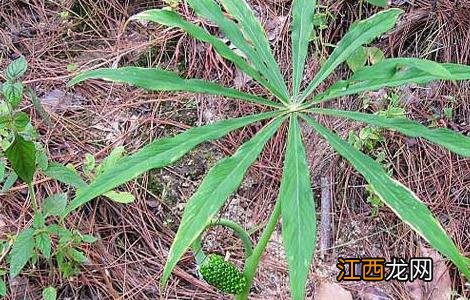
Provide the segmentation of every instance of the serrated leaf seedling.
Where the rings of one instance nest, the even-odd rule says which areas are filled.
[[[83,235],[78,232],[67,229],[59,216],[65,211],[68,199],[68,195],[64,193],[57,193],[43,199],[40,205],[37,200],[34,185],[34,177],[38,171],[55,175],[60,174],[61,177],[68,175],[63,166],[56,163],[49,163],[44,147],[36,140],[38,135],[31,123],[30,117],[20,109],[24,96],[28,95],[35,108],[46,123],[50,124],[50,119],[33,90],[23,85],[21,79],[27,70],[27,61],[23,56],[9,64],[4,73],[6,81],[0,84],[0,183],[3,183],[0,193],[7,193],[19,178],[28,185],[28,200],[32,208],[32,225],[21,230],[14,234],[6,234],[7,240],[0,240],[0,259],[5,261],[6,270],[0,269],[0,298],[8,295],[8,287],[4,277],[9,276],[11,281],[18,276],[30,265],[36,264],[39,259],[47,260],[52,267],[54,260],[64,277],[69,277],[77,274],[87,257],[78,249],[82,244],[93,243],[96,239],[89,235]],[[43,293],[43,299],[56,299],[57,289],[48,286]],[[56,244],[52,241],[55,237],[60,241]]]

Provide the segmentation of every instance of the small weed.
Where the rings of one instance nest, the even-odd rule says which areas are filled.
[[[385,59],[384,53],[380,49],[376,47],[359,47],[347,60],[346,62],[349,68],[354,72],[368,65],[373,65],[382,61]]]
[[[313,20],[313,29],[310,36],[309,40],[311,44],[315,47],[315,53],[322,53],[321,49],[324,47],[336,47],[326,42],[325,43],[324,34],[324,30],[328,28],[328,23],[335,21],[335,15],[328,10],[328,6],[318,5],[315,12]]]
[[[383,129],[375,126],[367,126],[357,131],[350,131],[348,138],[349,143],[359,150],[369,154],[372,157],[382,166],[389,176],[392,176],[392,167],[391,163],[387,162],[386,153],[382,146],[386,142]],[[401,105],[399,95],[393,92],[391,95],[387,97],[388,102],[388,106],[384,109],[377,111],[376,114],[388,118],[404,118],[406,115],[406,111]],[[366,192],[367,202],[372,206],[372,217],[377,216],[379,209],[384,206],[384,204],[372,185],[366,185]],[[363,98],[363,109],[367,109],[370,108],[370,98]]]

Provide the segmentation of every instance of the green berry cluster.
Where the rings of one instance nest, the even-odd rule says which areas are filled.
[[[247,284],[247,281],[243,273],[232,263],[224,260],[224,257],[216,254],[209,254],[204,262],[200,267],[200,272],[205,280],[211,285],[215,287],[219,290],[226,293],[236,295],[241,293],[245,288]]]

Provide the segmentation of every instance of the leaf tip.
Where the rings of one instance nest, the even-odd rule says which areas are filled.
[[[129,21],[137,20],[141,20],[145,19],[147,15],[146,11],[142,11],[144,12],[141,12],[131,16],[129,19]]]
[[[98,70],[91,70],[85,71],[77,75],[68,82],[66,86],[68,87],[72,87],[77,84],[88,79],[92,78],[95,72],[101,69],[96,69]]]
[[[73,86],[82,81],[83,80],[80,80],[79,76],[77,76],[75,77],[68,82],[66,83],[66,87],[69,88],[73,87]]]

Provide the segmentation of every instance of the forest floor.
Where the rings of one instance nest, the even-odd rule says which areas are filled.
[[[25,81],[34,88],[53,121],[53,126],[48,126],[29,105],[23,109],[30,112],[51,160],[81,168],[88,152],[100,161],[115,147],[123,145],[129,154],[153,140],[180,132],[185,129],[256,111],[256,107],[216,97],[183,93],[152,93],[131,87],[92,80],[73,88],[66,87],[66,83],[80,71],[103,67],[135,65],[145,67],[157,66],[178,71],[191,78],[203,78],[256,93],[257,87],[204,43],[198,42],[178,30],[137,22],[126,23],[130,16],[145,9],[162,7],[166,4],[155,0],[56,0],[0,0],[0,70],[12,59],[24,54],[30,65]],[[67,281],[45,266],[34,268],[11,283],[10,299],[37,299],[45,286],[58,286],[60,299],[171,299],[228,299],[197,278],[194,258],[188,253],[175,270],[168,287],[161,291],[158,283],[185,204],[211,166],[221,158],[234,152],[239,145],[259,129],[254,125],[231,134],[219,141],[202,145],[171,167],[152,171],[128,183],[123,189],[132,192],[137,200],[131,205],[122,205],[98,198],[66,219],[67,226],[99,237],[99,241],[85,250],[90,260],[79,276]],[[451,290],[455,297],[470,297],[470,288],[454,267],[433,251],[386,207],[379,207],[377,215],[368,200],[364,180],[313,132],[305,127],[304,133],[317,203],[318,220],[329,213],[331,221],[325,233],[326,249],[318,249],[308,282],[308,299],[312,299],[321,287],[336,282],[338,257],[384,257],[388,262],[394,257],[432,256],[439,275],[431,284],[388,282],[351,282],[340,285],[356,299],[438,299],[437,290]],[[383,140],[370,154],[383,152],[395,178],[411,188],[430,207],[465,255],[470,256],[470,161],[421,140],[410,139],[393,132],[382,132]],[[470,1],[417,1],[392,1],[392,5],[406,11],[396,28],[374,43],[387,57],[408,56],[433,59],[442,62],[470,64]],[[361,97],[346,97],[326,106],[360,110],[368,102],[367,111],[382,110],[395,94],[408,117],[427,125],[449,128],[470,135],[470,87],[468,83],[434,83],[425,87],[412,86],[366,94]],[[282,168],[285,127],[268,145],[236,194],[231,197],[222,214],[250,229],[265,223],[276,199]],[[368,17],[379,10],[361,1],[320,1],[326,25],[312,42],[313,53],[308,57],[307,80],[312,78],[322,61],[354,21]],[[252,292],[252,299],[289,299],[287,273],[280,234],[276,231],[264,256]],[[249,1],[262,21],[282,70],[290,69],[289,26],[290,0],[255,0]],[[27,189],[19,182],[8,194],[0,194],[0,234],[16,232],[29,224],[31,217],[25,200]],[[227,230],[216,228],[207,233],[204,242],[206,250],[229,255],[240,264],[243,257],[242,244]],[[360,132],[360,124],[323,117],[322,122],[346,138],[349,132]],[[66,187],[43,176],[38,176],[35,181],[39,200]],[[175,8],[187,18],[217,33],[217,28],[198,19],[184,3]],[[320,88],[351,73],[347,67],[343,67]],[[322,200],[332,204],[326,211],[320,209]]]

